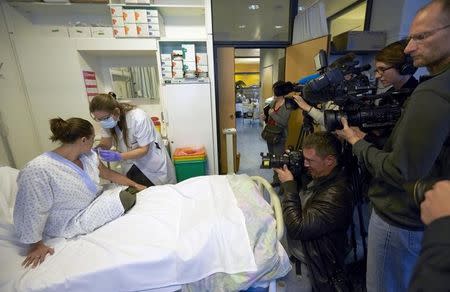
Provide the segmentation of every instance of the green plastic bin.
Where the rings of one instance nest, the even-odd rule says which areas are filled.
[[[206,174],[206,160],[190,160],[188,161],[176,161],[174,162],[177,180],[179,182],[180,182],[187,179],[192,177],[201,176]]]

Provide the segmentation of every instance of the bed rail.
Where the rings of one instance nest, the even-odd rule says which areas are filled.
[[[278,196],[268,181],[262,177],[258,176],[251,176],[251,179],[257,184],[260,189],[262,185],[268,192],[270,197],[270,203],[274,211],[274,213],[276,221],[277,237],[279,241],[283,237],[284,231],[284,223],[281,205],[280,200]]]

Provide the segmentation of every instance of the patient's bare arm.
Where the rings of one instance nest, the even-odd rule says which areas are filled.
[[[107,168],[102,162],[99,162],[99,166],[100,176],[101,177],[115,183],[128,186],[133,187],[140,191],[146,188],[146,187],[147,186],[141,185],[131,180],[125,176],[119,173]]]
[[[22,263],[22,265],[26,268],[31,265],[32,269],[36,267],[44,261],[47,254],[53,255],[54,253],[54,249],[45,245],[42,241],[40,241],[35,243],[31,245],[26,258]]]

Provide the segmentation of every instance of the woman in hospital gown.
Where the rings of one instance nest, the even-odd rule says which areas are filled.
[[[103,193],[99,183],[99,176],[118,184],[131,186],[141,191],[145,186],[138,184],[124,176],[107,168],[99,162],[97,154],[92,150],[94,139],[94,128],[90,122],[79,118],[71,118],[67,120],[57,118],[50,121],[52,135],[50,140],[62,142],[60,146],[53,150],[40,155],[28,163],[18,176],[18,191],[14,211],[14,224],[19,241],[31,245],[23,265],[26,267],[30,265],[34,267],[43,262],[47,254],[53,254],[53,249],[44,243],[46,239],[56,237],[70,238],[80,234],[85,234],[90,232],[121,215],[134,204],[135,197],[128,192],[122,191]]]
[[[99,157],[105,161],[122,161],[123,172],[131,179],[143,185],[147,186],[167,184],[172,184],[176,183],[175,170],[169,155],[163,144],[162,139],[160,135],[155,128],[149,116],[142,110],[132,105],[125,103],[120,103],[110,94],[99,94],[93,98],[90,104],[90,111],[93,118],[101,124],[102,128],[101,134],[102,138],[99,145]],[[119,152],[109,150],[114,143]]]

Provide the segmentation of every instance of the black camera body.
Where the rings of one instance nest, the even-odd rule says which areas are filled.
[[[278,168],[282,168],[285,164],[291,172],[295,175],[301,173],[303,166],[303,155],[301,151],[291,151],[282,155],[277,155],[268,153],[265,155],[261,152],[260,154],[262,159],[260,168],[265,169]]]

